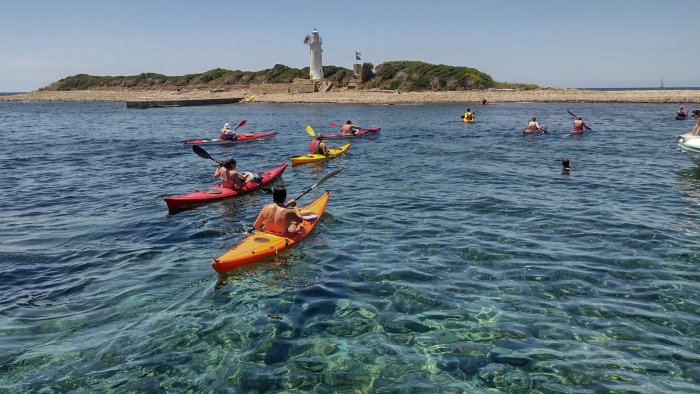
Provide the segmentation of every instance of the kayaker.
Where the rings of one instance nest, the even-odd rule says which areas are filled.
[[[577,116],[573,123],[573,131],[578,132],[582,132],[586,129],[590,129],[584,121],[583,121],[581,116]]]
[[[230,124],[229,122],[225,123],[223,128],[220,131],[220,138],[224,140],[233,140],[236,136],[236,135],[235,131],[231,129]]]
[[[282,186],[276,186],[272,191],[273,203],[266,205],[261,212],[252,226],[267,233],[282,235],[287,235],[296,233],[304,219],[301,214],[294,199],[290,200],[285,204],[287,190]]]
[[[690,133],[692,136],[696,136],[700,135],[700,110],[693,110],[692,113],[692,117],[696,119],[696,123],[693,129]]]
[[[528,124],[528,130],[533,131],[539,131],[540,126],[539,125],[536,119],[536,117],[532,117]]]
[[[358,127],[354,126],[350,120],[347,120],[345,124],[341,127],[341,134],[346,135],[353,135],[355,134],[357,129],[359,129]]]
[[[676,115],[678,117],[684,118],[688,115],[687,114],[683,106],[681,106],[677,112]]]
[[[462,117],[463,120],[466,121],[473,121],[475,116],[468,107],[465,113]]]
[[[330,154],[328,148],[324,142],[322,142],[323,138],[320,134],[313,140],[311,142],[309,146],[309,154],[321,154],[325,156],[329,156]]]
[[[562,158],[561,165],[562,163],[562,171],[563,173],[567,173],[571,170],[570,163],[568,158]]]
[[[230,159],[221,163],[217,169],[216,169],[213,177],[222,179],[222,186],[227,188],[231,188],[235,190],[239,189],[246,184],[246,179],[240,174],[236,170],[236,162],[234,159]]]

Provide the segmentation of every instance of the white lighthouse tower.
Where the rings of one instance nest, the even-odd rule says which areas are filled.
[[[322,42],[318,32],[315,28],[310,36],[306,36],[304,43],[308,43],[310,47],[310,61],[309,65],[310,69],[310,78],[313,80],[323,80],[322,59],[322,50],[321,48]]]

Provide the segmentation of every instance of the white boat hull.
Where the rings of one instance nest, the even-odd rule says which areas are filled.
[[[678,149],[685,154],[688,159],[696,165],[700,167],[700,136],[689,136],[687,134],[679,137],[681,138],[678,144]]]

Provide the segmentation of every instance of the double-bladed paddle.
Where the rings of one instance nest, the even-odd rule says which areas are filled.
[[[330,172],[324,176],[318,181],[299,195],[295,198],[294,199],[295,201],[302,197],[321,184],[330,178],[341,172],[344,168],[340,168]]]
[[[215,162],[221,166],[222,162],[214,159],[201,147],[198,145],[193,145],[192,148],[193,152],[199,156],[200,157],[207,159],[209,159]]]
[[[573,114],[571,111],[567,110],[568,113],[575,118],[577,118],[577,115]],[[591,129],[588,125],[584,124],[584,127],[587,129],[592,131],[592,127]]]
[[[315,133],[313,129],[310,125],[307,125],[305,129],[308,134],[312,137],[315,137]]]
[[[234,132],[239,128],[243,126],[247,123],[247,120],[241,120],[241,121],[238,125],[238,126],[233,129]]]

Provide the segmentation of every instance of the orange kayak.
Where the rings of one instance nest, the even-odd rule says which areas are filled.
[[[218,274],[223,274],[236,268],[266,259],[279,253],[295,245],[309,235],[320,220],[325,210],[326,205],[330,196],[330,192],[326,191],[322,196],[312,203],[304,208],[300,208],[304,220],[298,232],[288,236],[284,236],[257,231],[248,236],[227,252],[212,261],[212,267]]]

